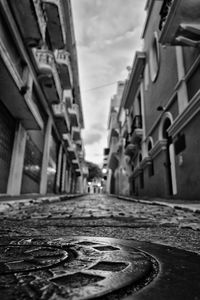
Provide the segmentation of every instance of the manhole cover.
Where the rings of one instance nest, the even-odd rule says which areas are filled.
[[[0,273],[0,286],[4,293],[6,300],[11,299],[12,295],[11,290],[16,291],[16,282],[8,284],[9,280],[5,279],[9,276],[14,276],[18,283],[17,287],[18,295],[18,299],[23,299],[25,292],[32,299],[89,299],[102,296],[131,285],[136,290],[138,290],[152,281],[156,274],[157,270],[157,264],[155,259],[149,255],[133,247],[122,245],[109,239],[87,238],[64,238],[43,242],[41,246],[34,238],[34,242],[23,240],[23,245],[20,241],[15,244],[0,246],[0,264],[1,268]],[[9,292],[5,293],[7,287]],[[19,290],[23,290],[20,295]]]
[[[196,300],[200,300],[200,283],[199,285],[200,272],[199,268],[200,262],[200,256],[194,253],[166,246],[155,244],[136,241],[128,241],[109,238],[75,237],[70,237],[55,239],[43,239],[37,238],[26,240],[21,240],[17,237],[15,241],[11,241],[10,245],[0,245],[0,290],[1,300],[11,300],[15,299],[20,300],[29,299],[36,300],[40,299],[45,300],[58,300],[70,299],[76,300],[93,299],[97,298],[103,300],[125,299],[127,296],[129,300],[153,300],[157,299],[168,300],[180,300],[185,299]]]
[[[1,267],[0,271],[0,275],[4,275],[12,273],[17,273],[21,272],[34,271],[41,269],[48,268],[52,267],[63,261],[65,261],[68,257],[68,252],[57,247],[46,245],[34,245],[30,244],[26,245],[14,245],[0,245],[0,263]]]

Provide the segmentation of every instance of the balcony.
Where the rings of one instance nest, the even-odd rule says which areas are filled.
[[[52,105],[52,107],[55,118],[56,125],[58,129],[61,134],[65,134],[65,133],[69,132],[70,124],[69,118],[66,107],[65,103],[59,103],[61,104],[56,104]]]
[[[63,136],[62,137],[65,144],[66,148],[71,148],[72,146],[71,136],[70,133],[65,133],[61,135]]]
[[[70,160],[77,159],[77,155],[76,146],[75,144],[71,142],[70,146],[67,148],[68,153],[69,157]]]
[[[134,60],[132,70],[130,76],[130,78],[124,90],[122,100],[122,104],[125,109],[129,109],[132,105],[137,93],[140,83],[142,79],[145,65],[146,60],[146,56],[145,52],[138,52],[137,50]]]
[[[199,0],[164,0],[160,13],[160,21],[159,28],[161,32],[160,40],[161,44],[168,45],[196,46],[200,46],[200,4]]]
[[[78,152],[78,156],[80,160],[84,160],[84,157],[85,155],[83,150],[81,150]]]
[[[87,166],[83,166],[82,169],[82,174],[87,177],[89,173],[89,170]]]
[[[122,137],[126,137],[126,136],[128,133],[128,127],[127,120],[125,120],[124,124],[122,126],[121,133]]]
[[[27,130],[40,130],[44,125],[38,108],[34,101],[32,92],[31,91],[31,85],[27,86],[25,82],[22,79],[17,69],[15,63],[9,55],[8,53],[4,52],[4,58],[0,57],[0,68],[1,96],[1,100],[13,116],[22,123],[23,127]],[[4,49],[2,41],[0,41],[0,51]]]
[[[109,130],[108,137],[108,144],[111,142],[112,138],[117,138],[118,140],[119,134],[119,128],[118,130],[119,125],[117,124],[116,123],[115,127],[114,127]]]
[[[64,90],[63,93],[63,100],[66,104],[67,109],[68,108],[72,108],[73,101],[73,97],[72,90],[70,89],[66,89],[68,90]]]
[[[109,168],[113,170],[117,168],[119,163],[119,152],[118,154],[119,146],[119,142],[117,138],[115,137],[113,137],[110,145],[110,149],[108,157],[108,168]]]
[[[45,94],[49,104],[57,104],[61,102],[62,100],[62,90],[60,80],[56,66],[56,64],[53,53],[47,50],[45,50],[33,49],[33,53],[40,73],[39,77],[39,81],[40,81]]]
[[[75,173],[77,177],[80,176],[81,176],[81,170],[79,168],[75,170]]]
[[[69,111],[71,121],[71,125],[75,127],[78,127],[80,123],[79,122],[79,106],[76,104],[72,104],[72,108],[68,108],[68,113]]]
[[[73,86],[73,77],[71,67],[70,56],[69,52],[68,52],[64,50],[56,50],[55,53],[55,58],[58,65],[58,70],[61,82],[62,88],[65,89],[71,89]]]
[[[79,127],[74,127],[73,125],[71,135],[72,137],[72,139],[75,143],[76,142],[81,140],[81,131]]]
[[[137,147],[136,145],[131,143],[127,143],[125,147],[125,151],[124,153],[125,155],[130,157],[132,158],[136,155],[137,151]]]
[[[142,121],[142,116],[140,115],[136,115],[133,120],[133,122],[131,128],[131,141],[134,145],[136,142],[136,144],[140,142],[142,138],[143,134]]]
[[[43,4],[47,17],[47,28],[52,48],[55,49],[63,49],[66,44],[65,16],[64,13],[65,10],[63,6],[62,0],[42,0]]]
[[[104,148],[104,156],[108,156],[110,151],[110,148]]]
[[[73,165],[75,169],[80,169],[80,165],[78,159],[73,159],[72,161],[72,165]]]
[[[41,1],[39,0],[16,0],[18,1],[9,0],[9,5],[16,19],[17,24],[24,39],[27,45],[31,47],[36,47],[43,43],[44,43],[45,39],[46,31],[46,23],[43,10],[41,5]]]

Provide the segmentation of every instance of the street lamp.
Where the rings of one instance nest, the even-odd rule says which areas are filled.
[[[105,168],[103,168],[102,171],[103,174],[106,174],[107,173],[107,169]]]

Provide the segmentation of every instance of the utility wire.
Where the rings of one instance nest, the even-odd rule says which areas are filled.
[[[113,85],[117,83],[119,81],[117,81],[107,84],[99,86],[86,90],[82,91],[82,93],[86,93],[94,90],[101,89],[105,87]]]

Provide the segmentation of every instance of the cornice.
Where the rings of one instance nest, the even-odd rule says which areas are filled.
[[[147,166],[152,164],[152,157],[148,156],[144,158],[140,164],[141,168],[145,169]]]
[[[149,155],[153,158],[154,158],[159,155],[159,154],[161,151],[165,151],[167,148],[167,140],[165,139],[161,140],[159,140],[151,150],[149,153]]]
[[[182,113],[175,119],[173,123],[170,127],[168,131],[171,136],[174,137],[189,123],[200,110],[200,90],[199,90],[190,101],[188,105]]]

